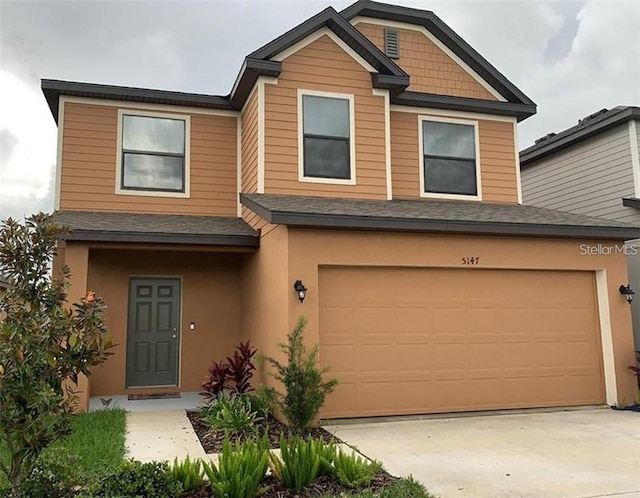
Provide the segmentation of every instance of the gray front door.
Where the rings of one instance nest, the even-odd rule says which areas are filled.
[[[176,279],[152,278],[132,278],[130,282],[128,315],[127,352],[127,387],[158,386],[176,386],[178,382],[179,336],[180,330],[180,281]]]

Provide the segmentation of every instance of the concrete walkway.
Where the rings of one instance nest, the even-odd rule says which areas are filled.
[[[430,492],[442,498],[593,498],[597,497],[640,498],[640,413],[616,412],[606,409],[561,412],[517,414],[336,425],[325,428],[369,457],[381,460],[390,473],[403,476],[411,474],[425,485]]]
[[[188,455],[192,458],[210,458],[204,451],[184,410],[174,410],[170,411],[146,412],[127,412],[127,433],[126,438],[127,458],[132,458],[144,462],[155,460],[160,461],[165,460],[172,463],[174,458],[183,459]]]

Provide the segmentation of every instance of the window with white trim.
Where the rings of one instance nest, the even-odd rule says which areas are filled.
[[[352,112],[352,100],[348,98],[309,94],[301,94],[302,116],[302,177],[308,179],[325,179],[339,181],[354,181],[353,175]]]
[[[137,191],[175,193],[185,193],[187,180],[186,167],[186,133],[187,125],[186,120],[181,118],[140,115],[132,113],[122,113],[120,164],[120,181],[119,190],[124,191]]]
[[[475,198],[479,196],[479,176],[477,155],[476,128],[475,123],[447,122],[438,120],[422,119],[421,123],[423,190],[423,195],[448,196],[462,197],[466,196]]]

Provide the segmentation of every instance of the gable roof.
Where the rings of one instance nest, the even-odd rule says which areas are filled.
[[[141,88],[67,81],[61,80],[41,79],[41,88],[56,123],[58,122],[59,104],[60,95],[89,98],[149,103],[225,110],[233,110],[228,97]]]
[[[422,26],[432,34],[510,102],[534,107],[530,115],[535,114],[535,103],[512,83],[445,23],[431,11],[381,3],[370,0],[359,0],[339,13],[347,20],[351,20],[357,17],[368,17],[400,22]]]
[[[640,120],[640,107],[632,106],[618,106],[611,109],[603,109],[581,119],[576,125],[558,133],[550,133],[536,140],[535,144],[525,149],[520,152],[520,162],[522,168],[532,166],[535,161],[573,145],[610,129],[621,125],[631,120]]]
[[[524,205],[477,203],[465,201],[439,200],[393,200],[389,201],[255,194],[241,193],[240,198],[241,203],[270,223],[290,226],[360,230],[383,230],[394,231],[542,237],[585,238],[620,240],[628,240],[640,237],[640,226],[566,212]]]
[[[281,69],[281,63],[271,60],[280,53],[306,38],[318,30],[324,27],[328,28],[375,69],[378,73],[372,73],[372,81],[375,88],[391,89],[393,93],[398,93],[409,85],[409,75],[383,53],[367,38],[348,22],[332,7],[327,8],[248,55],[237,78],[231,93],[231,101],[235,106],[240,106],[244,103],[257,79],[260,75],[273,76],[279,76]]]
[[[328,29],[340,39],[347,47],[374,69],[371,75],[373,88],[389,89],[392,104],[483,112],[517,117],[519,121],[536,113],[536,105],[520,91],[432,12],[379,3],[368,0],[360,0],[339,13],[333,7],[329,7],[246,56],[229,95],[208,95],[118,86],[43,79],[41,87],[54,117],[57,123],[59,99],[61,95],[218,109],[237,111],[241,109],[259,77],[278,77],[282,71],[282,62],[273,58],[322,29]],[[396,20],[425,27],[480,76],[506,98],[507,102],[482,100],[405,91],[410,83],[410,76],[348,21],[357,16],[377,17],[383,19]]]

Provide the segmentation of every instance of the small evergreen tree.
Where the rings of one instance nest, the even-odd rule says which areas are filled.
[[[282,363],[274,358],[263,356],[262,360],[267,362],[276,372],[269,374],[281,383],[285,389],[284,393],[274,391],[277,406],[287,420],[292,429],[298,432],[303,432],[309,429],[324,403],[326,396],[334,390],[338,383],[338,379],[325,380],[324,376],[329,371],[329,367],[319,368],[318,361],[319,346],[317,343],[308,354],[303,339],[303,332],[306,325],[306,320],[305,316],[300,316],[297,325],[291,333],[287,335],[287,343],[278,343],[278,349],[286,355],[286,363]]]
[[[27,218],[23,224],[10,218],[0,223],[0,272],[9,278],[11,285],[0,298],[0,307],[7,314],[0,324],[0,443],[5,447],[7,456],[0,461],[0,471],[5,474],[10,484],[13,496],[22,496],[21,487],[24,477],[30,474],[40,454],[48,445],[70,433],[69,416],[77,399],[71,389],[64,387],[67,379],[77,382],[79,374],[89,375],[89,369],[106,361],[112,340],[106,333],[102,315],[105,305],[92,291],[70,308],[65,305],[70,271],[65,265],[59,278],[53,278],[50,274],[51,263],[61,237],[67,230],[56,225],[52,215],[41,213]]]

